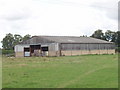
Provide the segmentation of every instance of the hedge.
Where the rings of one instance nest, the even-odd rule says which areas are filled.
[[[2,55],[10,56],[14,56],[14,50],[8,50],[2,49]]]
[[[116,52],[120,53],[120,47],[116,47],[115,52]]]

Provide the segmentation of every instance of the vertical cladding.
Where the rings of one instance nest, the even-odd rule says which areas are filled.
[[[57,43],[53,43],[49,45],[49,46],[50,49],[48,50],[53,51],[58,51],[59,49],[59,44]]]
[[[53,43],[49,45],[49,51],[55,51],[55,44]]]
[[[24,48],[27,47],[28,49],[29,45],[16,45],[14,51],[15,49],[15,56],[18,57],[24,57]]]
[[[17,45],[16,45],[14,50],[16,51],[14,52],[23,52],[24,50],[23,46]]]
[[[88,43],[84,44],[78,44],[72,43],[74,44],[69,43],[71,44],[67,44],[63,43],[65,44],[61,44],[61,50],[101,50],[110,49],[114,49],[114,44],[86,44]]]
[[[25,47],[31,47],[28,45],[16,45],[15,48],[15,52],[23,52]]]
[[[62,47],[61,50],[61,56],[68,56],[77,55],[92,54],[115,54],[115,51],[114,46],[115,48],[114,44],[62,44],[61,47]]]
[[[59,44],[57,43],[53,43],[49,45],[49,56],[59,56],[60,52],[59,54]]]

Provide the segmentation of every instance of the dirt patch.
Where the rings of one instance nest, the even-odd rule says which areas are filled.
[[[27,64],[18,64],[18,66],[27,66]]]

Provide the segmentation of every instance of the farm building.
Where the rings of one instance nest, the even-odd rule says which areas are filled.
[[[20,44],[15,46],[15,55],[16,57],[20,57],[37,56],[69,56],[74,55],[91,54],[114,54],[115,52],[115,47],[114,43],[102,40],[89,37],[82,37],[66,36],[33,36],[31,39],[24,41]]]

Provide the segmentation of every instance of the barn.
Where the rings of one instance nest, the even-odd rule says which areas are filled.
[[[18,57],[23,57],[40,56],[70,56],[75,55],[92,54],[114,54],[115,52],[115,46],[113,42],[104,41],[104,40],[97,39],[90,37],[84,37],[68,36],[33,36],[31,39],[24,41],[23,42],[19,44],[14,47],[15,52],[15,56]]]

